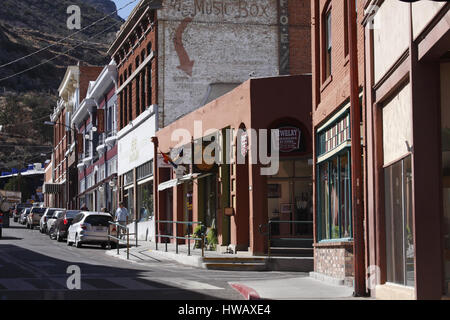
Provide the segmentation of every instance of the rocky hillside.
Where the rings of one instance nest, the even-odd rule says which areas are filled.
[[[116,10],[115,2],[108,0],[1,0],[0,7],[0,126],[4,126],[0,133],[0,170],[9,170],[14,167],[22,167],[25,162],[45,161],[45,157],[36,158],[35,147],[12,148],[4,146],[13,145],[42,144],[51,145],[51,131],[39,132],[40,127],[28,122],[51,113],[57,99],[57,89],[68,65],[77,64],[79,60],[91,65],[103,65],[109,62],[106,52],[116,33],[124,21],[116,13],[110,14]],[[67,21],[70,16],[67,12],[67,8],[72,5],[79,5],[81,13],[81,29],[100,19],[107,17],[93,26],[81,31],[68,29]],[[19,136],[35,137],[40,134],[39,139],[26,139]],[[14,110],[22,112],[18,118],[12,113]],[[52,46],[36,54],[32,54],[48,46]],[[32,56],[10,63],[28,55]],[[41,125],[45,120],[36,120]],[[20,159],[14,156],[20,152]]]

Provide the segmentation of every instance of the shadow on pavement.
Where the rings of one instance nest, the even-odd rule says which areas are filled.
[[[148,278],[150,270],[146,269],[119,268],[106,265],[95,265],[81,262],[67,261],[51,257],[12,244],[0,244],[0,299],[38,300],[49,299],[75,299],[104,300],[119,299],[124,300],[135,299],[144,300],[148,299],[157,300],[216,300],[220,298],[198,292],[165,284]],[[69,290],[65,284],[72,273],[67,273],[68,267],[74,265],[80,268],[81,278],[81,290]],[[132,279],[144,285],[144,289],[131,289],[107,279],[125,278]],[[26,283],[28,289],[21,288],[19,284],[15,285],[11,289],[11,283]],[[89,289],[83,289],[83,285],[87,284]],[[10,288],[4,283],[10,283]]]

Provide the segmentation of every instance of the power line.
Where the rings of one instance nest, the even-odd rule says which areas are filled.
[[[85,30],[110,17],[115,14],[119,11],[127,7],[139,0],[132,0],[124,6],[114,11],[100,19],[85,27],[65,37],[54,43],[27,55],[2,65],[0,65],[0,68],[2,68],[10,65],[25,59],[39,53],[57,45],[64,41],[69,39],[72,40],[77,40],[75,39],[71,39],[73,36]]]
[[[50,59],[44,61],[36,65],[16,73],[1,79],[0,78],[0,82],[4,81],[9,79],[27,72],[37,68],[45,64],[54,60],[60,56],[66,54],[71,51],[79,47],[86,42],[86,40],[82,40],[81,39],[82,43],[77,45],[66,51],[62,53],[60,53]],[[91,38],[96,37],[107,31],[119,23],[116,23],[99,33],[89,38]]]

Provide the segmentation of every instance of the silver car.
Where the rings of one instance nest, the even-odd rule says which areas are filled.
[[[53,213],[53,215],[48,217],[46,225],[46,232],[50,235],[53,225],[54,225],[58,218],[60,218],[64,215],[66,210],[65,209],[61,209],[59,210],[55,210]]]
[[[108,228],[111,229],[109,222],[113,220],[110,214],[101,212],[89,212],[83,211],[76,215],[73,220],[71,225],[68,230],[67,241],[67,245],[75,244],[76,247],[80,248],[84,244],[98,244],[105,248],[110,240],[108,237]],[[115,244],[117,242],[111,239],[111,243]]]
[[[56,210],[57,211],[61,211],[66,209],[58,208],[47,208],[47,209],[43,216],[41,217],[39,225],[39,229],[41,233],[47,233],[48,229],[47,228],[47,223],[50,217],[52,217]]]

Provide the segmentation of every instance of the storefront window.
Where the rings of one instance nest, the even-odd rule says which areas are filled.
[[[143,184],[138,186],[138,204],[139,212],[138,221],[146,221],[150,219],[153,215],[153,182],[148,182],[150,183]]]
[[[351,184],[350,171],[349,150],[347,149],[342,152],[319,164],[318,169],[319,180],[318,189],[318,232],[319,240],[328,240],[348,238],[352,238],[351,221]]]
[[[387,269],[387,281],[398,284],[409,286],[415,286],[414,269],[414,239],[412,209],[412,181],[411,156],[408,157],[384,169],[385,177],[385,208],[386,230],[386,247]]]

